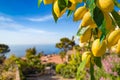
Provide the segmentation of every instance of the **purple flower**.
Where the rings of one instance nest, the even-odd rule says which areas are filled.
[[[115,76],[118,76],[118,73],[117,72],[113,72],[114,77]]]
[[[103,77],[101,77],[100,80],[105,80],[105,78]]]
[[[116,55],[110,55],[108,56],[107,56],[102,60],[103,68],[107,74],[112,74],[114,76],[118,76],[118,74],[116,70],[115,72],[116,65],[120,64],[119,61],[120,63],[120,58]],[[101,79],[103,79],[102,77]]]

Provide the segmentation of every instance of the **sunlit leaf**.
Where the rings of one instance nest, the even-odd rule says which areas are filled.
[[[42,1],[43,0],[38,0],[38,7],[40,7],[40,5]]]
[[[106,22],[104,18],[102,25],[99,27],[102,32],[102,34],[100,38],[100,42],[102,42],[105,38],[108,31],[106,29]]]
[[[120,7],[120,2],[119,4],[118,0],[113,0],[115,4],[119,9]]]
[[[77,80],[80,80],[80,74],[84,69],[86,64],[86,60],[85,60],[81,62],[78,68],[77,73]]]
[[[89,8],[92,18],[93,17],[93,13],[95,6],[96,8],[95,1],[96,0],[86,0],[86,4],[87,8]]]
[[[55,13],[53,9],[53,4],[52,6],[52,14],[55,22],[57,22],[58,18]]]
[[[117,12],[114,10],[111,12],[113,17],[115,19],[115,23],[119,26],[120,29],[120,15],[117,13],[119,12]]]
[[[85,31],[90,27],[88,26],[89,27],[85,27],[79,28],[79,29],[77,33],[77,36],[79,36],[85,33]]]
[[[67,7],[68,4],[68,0],[65,0],[66,4]]]
[[[71,10],[69,10],[67,14],[67,18],[68,17],[74,12]]]

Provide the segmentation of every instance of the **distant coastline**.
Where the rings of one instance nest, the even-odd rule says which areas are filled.
[[[60,50],[54,46],[56,45],[54,44],[35,44],[33,45],[9,45],[10,49],[10,52],[6,54],[6,57],[8,57],[12,54],[14,54],[18,57],[23,57],[25,55],[26,51],[26,49],[35,47],[37,52],[38,53],[43,51],[44,54],[55,54],[59,53]]]

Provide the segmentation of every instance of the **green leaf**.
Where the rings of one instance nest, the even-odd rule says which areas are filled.
[[[38,0],[38,7],[40,7],[40,5],[42,1],[43,0]]]
[[[74,12],[71,10],[69,10],[67,14],[67,18],[68,17]]]
[[[52,14],[55,22],[57,22],[58,18],[55,13],[53,9],[53,4],[52,6]]]
[[[90,80],[95,80],[94,73],[94,65],[92,63],[92,59],[90,62]]]
[[[95,6],[96,8],[95,1],[96,0],[86,0],[86,5],[88,9],[89,7],[91,15],[93,18],[93,13]]]
[[[113,0],[115,5],[119,8],[120,8],[120,2],[119,4],[118,0]]]
[[[99,27],[102,32],[102,34],[100,38],[100,42],[101,42],[105,39],[106,35],[108,32],[106,29],[106,22],[104,18],[102,25]]]
[[[67,7],[68,4],[68,0],[65,0],[66,4]]]
[[[93,18],[98,27],[100,27],[102,25],[104,18],[104,16],[101,10],[96,6],[93,12]]]
[[[86,64],[86,60],[85,60],[81,62],[77,70],[77,80],[80,80],[80,75],[81,73],[84,69]]]
[[[67,0],[58,0],[58,4],[60,11],[60,12],[65,9],[68,3],[67,1],[69,0],[65,1]]]
[[[83,35],[85,32],[89,27],[88,25],[88,27],[84,27],[80,28],[79,29],[77,33],[77,36]]]
[[[119,26],[120,29],[120,15],[114,10],[111,12],[113,17],[115,19],[115,23]]]
[[[84,2],[86,2],[86,0],[81,0]]]
[[[94,57],[94,61],[96,65],[100,68],[102,67],[101,58],[102,57]]]
[[[103,40],[104,40],[106,36],[107,35],[102,33],[101,37],[100,38],[100,42],[101,44]]]
[[[68,6],[68,8],[72,6],[72,4],[69,0],[68,3],[67,8]]]

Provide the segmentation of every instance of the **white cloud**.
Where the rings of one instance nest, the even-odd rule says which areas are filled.
[[[14,21],[10,18],[2,16],[0,16],[0,22],[3,22],[1,21],[5,22],[8,21],[6,22],[10,22]]]
[[[0,22],[0,29],[7,30],[7,29],[10,30],[8,29],[13,30],[18,30],[22,28],[23,28],[25,27],[17,23],[13,22]]]
[[[46,32],[47,31],[41,30],[30,28],[26,28],[24,29],[20,29],[20,32],[33,33],[38,33],[42,34]]]
[[[39,29],[29,28],[22,28],[24,29],[20,29],[19,32],[21,33],[34,34],[43,35],[47,35],[58,34],[55,32],[51,32]]]
[[[47,15],[42,17],[36,18],[26,18],[30,21],[37,22],[42,22],[47,21],[53,19],[53,16],[51,15]]]
[[[55,41],[59,38],[55,37],[57,38],[53,38],[57,35],[59,35],[57,33],[53,32],[45,31],[47,30],[38,29],[34,27],[35,28],[28,26],[30,25],[23,25],[16,22],[12,20],[12,22],[7,22],[11,19],[9,17],[6,21],[5,19],[4,22],[0,22],[0,36],[1,40],[0,38],[0,43],[13,44],[50,44],[55,43]],[[1,19],[2,21],[2,18]]]
[[[31,34],[31,32],[17,31],[12,31],[4,30],[0,30],[0,34],[1,40],[0,38],[0,43],[4,43],[9,45],[14,44],[54,44],[58,41],[57,40],[61,39],[60,38],[59,39],[57,35],[59,34],[49,34],[37,33],[37,34],[33,32]]]
[[[21,33],[35,34],[57,34],[53,32],[49,32],[45,30],[32,28],[27,26],[22,25],[14,22],[8,23],[6,22],[2,22],[4,23],[0,23],[0,29],[2,30],[15,31]]]

